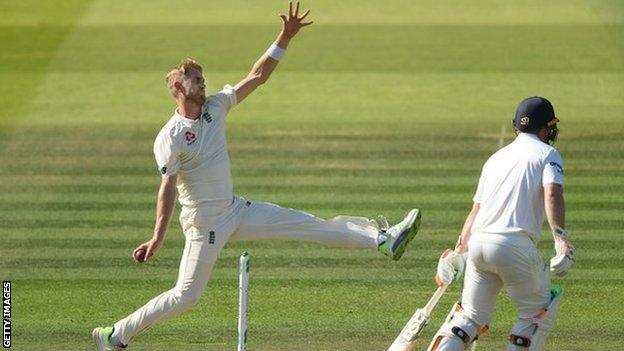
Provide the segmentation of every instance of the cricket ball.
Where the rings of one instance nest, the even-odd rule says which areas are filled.
[[[133,256],[134,256],[135,261],[140,262],[144,262],[146,257],[146,250],[142,249],[135,251]]]

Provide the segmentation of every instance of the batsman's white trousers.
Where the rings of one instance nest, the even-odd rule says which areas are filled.
[[[449,323],[460,328],[468,334],[473,339],[480,327],[491,324],[492,314],[498,294],[502,286],[506,287],[508,294],[518,313],[518,320],[511,330],[512,334],[531,337],[536,329],[532,321],[550,303],[550,280],[547,268],[528,235],[520,234],[487,234],[478,232],[473,234],[469,242],[469,252],[462,296],[462,310],[459,318],[455,318]],[[450,338],[446,337],[440,344],[438,351],[461,351],[465,349],[464,343],[457,338]]]
[[[550,280],[547,268],[539,254],[533,242],[526,234],[494,234],[474,233],[469,243],[469,252],[462,296],[462,305],[467,316],[482,325],[490,324],[493,310],[499,290],[504,284],[508,294],[518,313],[519,318],[531,318],[537,315],[543,308],[547,307],[550,301]]]
[[[119,339],[123,344],[128,344],[131,338],[153,324],[172,317],[186,310],[196,303],[206,287],[214,265],[222,248],[227,241],[270,239],[280,239],[301,240],[336,246],[347,247],[376,248],[379,229],[373,221],[360,217],[340,216],[328,220],[324,220],[307,213],[278,206],[270,203],[252,202],[236,196],[230,204],[222,206],[210,206],[194,208],[183,208],[180,216],[180,220],[186,240],[175,287],[154,298],[136,311],[115,324],[114,337]]]
[[[504,284],[508,294],[518,313],[518,320],[510,332],[516,335],[529,336],[533,335],[535,327],[531,320],[550,304],[550,279],[547,268],[532,241],[526,234],[495,234],[473,233],[469,243],[467,264],[462,295],[462,305],[463,309],[460,313],[460,318],[455,318],[450,322],[451,326],[457,326],[466,332],[473,339],[480,328],[485,325],[490,325],[493,311],[499,291]],[[464,343],[457,338],[446,337],[442,341],[436,351],[463,351],[465,347]]]

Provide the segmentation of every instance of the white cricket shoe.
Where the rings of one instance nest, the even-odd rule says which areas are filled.
[[[119,347],[115,346],[111,343],[110,338],[113,333],[114,329],[113,327],[96,327],[92,332],[92,336],[95,342],[97,351],[119,351],[126,350],[126,348]]]
[[[378,250],[394,260],[399,260],[403,254],[407,245],[416,235],[420,226],[421,220],[421,213],[419,209],[412,209],[401,222],[380,233],[380,242],[378,245]]]

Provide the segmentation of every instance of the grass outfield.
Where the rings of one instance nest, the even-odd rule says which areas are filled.
[[[619,0],[481,1],[323,1],[310,2],[315,25],[300,32],[270,82],[229,114],[228,139],[237,195],[305,210],[324,217],[346,214],[373,216],[382,213],[394,221],[415,205],[423,210],[423,230],[400,262],[392,262],[370,250],[338,249],[292,242],[235,243],[225,247],[207,290],[196,308],[135,338],[131,350],[233,350],[236,344],[238,254],[246,248],[252,255],[249,350],[385,350],[416,307],[424,304],[435,289],[433,277],[439,252],[453,243],[471,204],[480,168],[499,143],[511,141],[510,121],[519,99],[536,94],[550,97],[562,122],[558,146],[566,162],[567,225],[578,250],[577,266],[566,278],[552,280],[567,289],[556,327],[547,343],[548,350],[612,350],[620,348],[624,266],[624,217],[624,6]],[[133,264],[130,251],[151,234],[159,179],[151,150],[153,138],[175,108],[162,82],[166,70],[187,55],[203,62],[211,91],[241,78],[278,32],[281,1],[69,1],[0,2],[0,177],[0,278],[13,281],[13,350],[91,350],[90,330],[97,325],[111,324],[174,284],[184,239],[175,220],[163,249],[151,263]],[[496,308],[492,330],[481,342],[478,350],[500,350],[516,316],[503,291]],[[450,287],[423,338],[422,350],[460,292],[460,284]],[[545,258],[551,254],[552,243],[547,234],[540,247]]]

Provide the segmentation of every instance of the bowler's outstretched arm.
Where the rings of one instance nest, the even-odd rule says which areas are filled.
[[[299,17],[299,2],[297,2],[294,10],[292,2],[290,2],[288,16],[284,15],[280,15],[283,23],[282,29],[274,43],[276,46],[274,55],[271,53],[273,46],[267,52],[263,54],[253,66],[250,72],[245,78],[235,85],[234,89],[236,93],[237,104],[241,102],[259,86],[267,81],[279,62],[279,57],[288,46],[289,42],[298,32],[303,27],[311,24],[314,22],[302,22],[310,12],[309,9]]]

